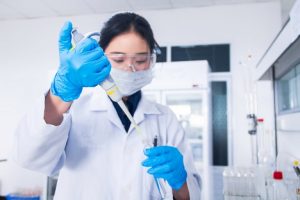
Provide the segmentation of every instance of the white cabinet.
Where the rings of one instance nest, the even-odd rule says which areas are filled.
[[[143,89],[143,94],[147,96],[147,98],[168,106],[174,112],[185,131],[193,151],[194,159],[198,170],[203,170],[203,163],[210,164],[210,159],[211,155],[209,155],[210,143],[209,106],[209,92],[208,73],[209,67],[207,61],[190,61],[187,62],[158,63],[155,67],[155,77],[153,81],[150,85]]]
[[[184,62],[160,63],[155,66],[155,78],[150,85],[143,89],[143,93],[147,98],[167,106],[174,112],[185,131],[186,135],[191,146],[196,167],[202,178],[202,183],[203,199],[207,199],[209,181],[207,175],[208,166],[211,165],[212,156],[211,153],[211,133],[210,122],[211,122],[209,113],[210,109],[208,73],[209,67],[207,61],[190,61],[188,62]]]
[[[197,168],[199,171],[203,169],[204,153],[208,154],[209,152],[204,152],[205,145],[208,143],[203,141],[208,137],[209,128],[208,105],[208,95],[206,90],[202,89],[187,89],[185,90],[171,90],[149,91],[143,91],[147,98],[168,106],[174,112],[185,131],[187,137],[193,151],[194,160]]]

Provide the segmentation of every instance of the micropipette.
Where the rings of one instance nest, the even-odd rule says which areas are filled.
[[[113,101],[117,102],[120,107],[128,118],[133,126],[134,126],[136,130],[142,137],[142,141],[144,145],[147,145],[147,140],[145,136],[141,130],[138,126],[130,113],[127,108],[122,99],[123,96],[118,88],[115,83],[112,77],[110,75],[99,85],[105,90],[106,93]],[[74,46],[71,48],[75,48],[75,45],[87,38],[88,38],[95,36],[101,37],[99,32],[91,32],[84,35],[78,32],[76,28],[75,27],[72,31],[72,38],[74,42]]]

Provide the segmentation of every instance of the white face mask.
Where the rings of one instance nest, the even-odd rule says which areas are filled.
[[[134,72],[126,71],[114,68],[112,68],[110,74],[111,76],[114,80],[121,93],[126,96],[129,96],[133,94],[138,91],[151,82],[153,78],[153,74],[152,69]]]

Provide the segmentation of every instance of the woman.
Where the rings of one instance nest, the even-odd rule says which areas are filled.
[[[148,101],[141,93],[141,88],[150,83],[152,79],[152,68],[155,63],[155,50],[158,46],[155,40],[149,23],[142,17],[133,13],[121,13],[115,15],[107,21],[102,30],[99,45],[94,39],[88,38],[78,44],[75,49],[72,49],[71,38],[72,26],[70,22],[65,23],[60,32],[59,43],[60,66],[54,78],[49,91],[41,97],[39,104],[21,121],[16,133],[16,141],[14,155],[16,160],[24,167],[44,173],[51,176],[59,173],[59,177],[54,200],[99,199],[161,199],[161,194],[154,180],[163,179],[162,185],[166,188],[166,195],[168,199],[200,199],[200,179],[193,165],[192,155],[183,131],[175,116],[167,107]],[[124,101],[142,131],[137,131],[124,114],[118,105],[110,100],[103,90],[98,85],[110,74],[115,81],[119,89],[124,95]],[[158,147],[144,147],[140,132],[157,143]],[[83,87],[93,87],[93,91],[81,96]]]

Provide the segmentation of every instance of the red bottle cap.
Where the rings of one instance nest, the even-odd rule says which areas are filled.
[[[262,118],[258,118],[257,121],[260,122],[264,122],[264,119]]]
[[[282,171],[274,171],[273,176],[274,179],[277,180],[282,180],[283,179],[283,175]]]

